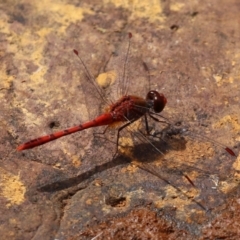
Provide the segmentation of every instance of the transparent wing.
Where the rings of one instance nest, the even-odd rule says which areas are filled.
[[[128,34],[124,39],[122,44],[116,48],[116,50],[113,55],[109,62],[107,67],[107,71],[111,72],[114,77],[110,87],[106,90],[106,94],[107,98],[116,100],[125,95],[136,95],[145,98],[148,90],[148,81],[147,74],[143,66],[143,62],[140,53],[135,50],[134,43],[134,35],[132,38]]]

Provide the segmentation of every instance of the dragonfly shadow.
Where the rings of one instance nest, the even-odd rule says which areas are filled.
[[[120,155],[122,156],[118,156],[110,161],[99,165],[94,166],[94,167],[89,170],[82,173],[76,176],[48,184],[40,186],[37,187],[37,190],[43,192],[54,192],[70,188],[79,184],[86,180],[89,180],[93,176],[107,170],[128,162],[127,157]]]
[[[157,159],[163,158],[164,159],[167,154],[171,151],[183,151],[186,149],[186,145],[187,141],[183,137],[173,136],[167,136],[162,139],[161,138],[153,140],[149,143],[142,143],[137,145],[133,150],[133,156],[140,162],[145,163],[145,162],[149,163],[154,161]]]
[[[154,161],[162,156],[164,158],[165,154],[172,150],[183,151],[186,147],[186,142],[184,138],[179,138],[171,137],[168,139],[161,140],[159,141],[155,140],[150,143],[142,143],[135,146],[132,150],[132,156],[142,163],[148,163]],[[76,176],[62,180],[58,180],[52,183],[47,184],[43,185],[37,187],[37,190],[43,192],[54,192],[70,188],[79,184],[86,180],[90,179],[95,175],[107,170],[113,168],[117,166],[131,162],[131,158],[123,154],[119,154],[119,155],[110,161],[102,164],[97,165],[93,167],[89,170],[82,173]]]

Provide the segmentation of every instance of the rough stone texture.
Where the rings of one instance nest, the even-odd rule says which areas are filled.
[[[239,183],[240,113],[239,109],[240,81],[240,47],[239,18],[240,4],[238,0],[189,1],[101,1],[27,1],[22,0],[0,2],[0,74],[0,132],[0,210],[0,239],[94,239],[161,239],[239,239]],[[155,151],[150,143],[138,137],[133,129],[123,131],[120,145],[131,144],[134,148],[121,148],[121,154],[112,160],[116,145],[94,135],[92,129],[81,132],[24,152],[15,151],[18,145],[33,138],[85,122],[99,114],[104,107],[100,102],[94,86],[88,83],[85,71],[71,49],[77,49],[92,75],[97,78],[100,73],[112,71],[107,80],[112,77],[117,81],[122,69],[128,42],[127,32],[132,32],[131,51],[127,65],[127,72],[130,83],[128,92],[144,97],[148,90],[148,75],[142,64],[143,60],[150,70],[152,88],[164,93],[169,101],[162,114],[173,123],[178,122],[179,128],[189,129],[181,136],[161,123],[149,122],[156,132],[162,132],[161,138],[155,138],[154,144],[162,154]],[[108,92],[108,80],[104,86],[109,98],[116,98],[116,91]],[[224,150],[224,146],[229,146],[238,155],[234,158]],[[135,137],[132,142],[130,135]]]

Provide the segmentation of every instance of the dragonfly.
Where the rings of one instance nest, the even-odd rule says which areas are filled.
[[[120,136],[120,132],[139,119],[143,117],[145,118],[145,122],[147,134],[151,134],[148,125],[147,116],[148,116],[157,122],[164,122],[155,117],[156,115],[162,117],[158,114],[163,111],[167,103],[167,99],[164,94],[159,92],[155,90],[149,90],[145,98],[135,95],[128,95],[127,92],[129,85],[129,81],[126,76],[126,67],[128,60],[132,35],[130,32],[127,37],[129,38],[126,56],[124,62],[122,77],[122,92],[124,95],[120,97],[117,101],[108,103],[108,106],[105,112],[96,117],[92,120],[67,129],[63,130],[33,139],[22,144],[17,147],[17,150],[20,151],[29,149],[34,148],[70,134],[72,134],[89,128],[93,128],[101,126],[108,126],[107,129],[112,126],[118,126],[122,124],[117,130],[117,138],[116,147],[117,149],[114,155],[115,156],[118,150],[119,140]],[[104,102],[108,102],[102,93],[102,89],[100,89],[96,82],[94,78],[89,71],[83,60],[75,48],[73,51],[80,61],[87,75],[88,80],[94,85],[97,91],[101,98]],[[230,148],[214,141],[214,144],[218,145],[225,149],[231,156],[236,156],[233,150]],[[145,70],[149,72],[147,65],[143,63]],[[171,125],[173,123],[167,123]]]
[[[108,126],[123,124],[117,131],[117,149],[120,133],[122,130],[136,121],[140,118],[147,115],[156,121],[160,121],[152,115],[159,113],[163,110],[167,102],[166,97],[161,93],[155,90],[150,90],[147,94],[145,99],[141,97],[134,95],[125,95],[110,105],[104,113],[92,120],[82,124],[60,131],[31,140],[18,146],[16,150],[20,151],[33,148],[47,143],[70,134],[90,128],[107,125]],[[87,68],[85,64],[80,56],[78,51],[74,49],[73,51],[79,59],[84,67],[88,76],[88,78],[95,86],[95,81],[92,77]],[[132,39],[132,34],[129,32],[129,39]],[[97,88],[99,95],[104,99],[101,93]],[[127,55],[129,54],[130,40],[129,43]],[[124,68],[124,76],[125,74],[125,66]]]
[[[33,139],[22,144],[17,147],[17,151],[21,151],[34,148],[71,134],[91,128],[106,126],[104,133],[111,127],[117,128],[116,133],[116,149],[112,159],[118,154],[120,134],[124,129],[128,129],[133,123],[140,119],[144,119],[145,125],[146,135],[156,137],[155,133],[152,134],[148,122],[149,118],[158,123],[167,123],[169,132],[167,134],[171,134],[175,135],[179,133],[173,126],[174,124],[169,120],[160,115],[160,114],[164,109],[167,104],[167,99],[164,94],[156,90],[149,90],[148,91],[145,98],[134,94],[129,96],[128,92],[130,83],[127,73],[128,61],[132,36],[131,32],[128,35],[128,43],[126,53],[122,61],[123,65],[121,76],[119,76],[121,86],[121,90],[117,90],[120,96],[116,101],[107,99],[102,88],[100,88],[95,79],[90,72],[78,51],[74,48],[73,53],[76,55],[84,69],[87,76],[87,81],[95,87],[96,92],[104,104],[107,104],[107,107],[103,113],[89,121],[63,130]],[[223,149],[232,156],[237,156],[232,149],[216,141],[206,137],[200,136],[201,137]],[[146,142],[150,144],[152,148],[165,157],[165,154],[150,140],[146,137],[144,133],[138,131],[138,136],[142,137]],[[141,168],[159,177],[159,175],[154,168],[148,166],[138,165]],[[143,66],[149,77],[148,80],[148,88],[150,89],[150,76],[147,64],[143,61]],[[191,185],[195,186],[194,182],[185,173],[180,170],[179,172],[186,178]],[[168,184],[172,184],[169,180],[163,180]],[[116,93],[111,93],[110,96],[111,97]],[[109,91],[112,91],[111,87]],[[200,205],[203,209],[202,205]]]

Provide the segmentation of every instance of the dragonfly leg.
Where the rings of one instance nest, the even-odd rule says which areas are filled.
[[[117,130],[117,138],[116,147],[116,151],[114,155],[113,156],[113,160],[115,158],[118,153],[119,142],[120,132],[125,128],[134,122],[132,121],[130,121],[128,122],[122,126]]]
[[[97,132],[93,133],[94,137],[96,135],[104,135],[109,127],[109,124],[104,130],[103,132]]]

